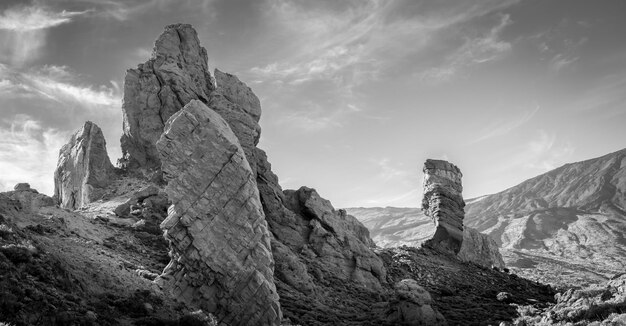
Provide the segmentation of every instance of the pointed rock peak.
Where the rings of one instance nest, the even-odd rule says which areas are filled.
[[[435,233],[429,243],[435,247],[453,251],[456,255],[459,251],[463,240],[463,230],[464,208],[465,204],[462,195],[462,185],[461,181],[462,175],[460,169],[453,164],[442,160],[434,160],[428,159],[424,164],[424,172],[422,209],[426,215],[432,218],[436,226]]]
[[[55,197],[61,206],[65,208],[76,209],[102,197],[105,188],[109,183],[114,172],[114,168],[109,159],[106,149],[106,141],[100,128],[94,122],[86,121],[82,128],[73,134],[69,142],[61,148],[57,167],[54,174],[55,190]]]
[[[257,122],[259,121],[261,114],[261,107],[259,99],[247,85],[239,80],[236,76],[228,73],[225,73],[215,68],[214,74],[218,91],[231,102],[238,105],[242,108]]]
[[[125,77],[123,105],[123,133],[121,141],[123,156],[121,163],[122,167],[147,172],[160,170],[160,160],[155,145],[161,134],[165,123],[169,118],[192,100],[199,100],[206,104],[215,88],[208,67],[207,50],[201,46],[196,32],[191,25],[185,24],[168,25],[156,41],[151,59],[134,69],[129,69]]]
[[[189,24],[173,24],[165,27],[165,31],[156,39],[152,55],[152,59],[162,59],[173,58],[178,59],[182,58],[197,61],[193,63],[206,65],[207,59],[206,49],[201,46],[196,30]],[[185,62],[190,63],[189,61],[185,60]]]

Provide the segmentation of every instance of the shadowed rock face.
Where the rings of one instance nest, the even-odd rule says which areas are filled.
[[[156,41],[151,59],[134,69],[129,69],[125,77],[123,105],[123,134],[121,140],[121,145],[123,154],[122,163],[124,167],[132,168],[153,169],[160,169],[160,160],[155,145],[162,132],[166,121],[175,113],[192,100],[197,99],[208,104],[209,96],[214,88],[207,64],[207,50],[200,46],[196,31],[188,24],[168,25]]]
[[[423,168],[424,176],[424,192],[422,204],[422,209],[427,216],[431,217],[437,226],[435,233],[429,243],[437,247],[453,251],[455,254],[459,252],[463,239],[463,228],[464,208],[465,204],[462,197],[461,171],[454,165],[448,162],[441,160],[434,160],[428,159],[425,163]]]
[[[221,116],[198,101],[191,101],[184,109],[173,115],[165,126],[165,131],[157,144],[161,159],[164,177],[168,184],[165,190],[172,202],[167,219],[160,225],[171,245],[171,261],[164,271],[162,280],[175,297],[216,315],[219,321],[229,325],[279,325],[281,317],[278,295],[273,280],[274,264],[270,244],[270,236],[252,171],[236,136]]]
[[[103,190],[109,183],[114,172],[114,168],[110,162],[106,149],[106,143],[101,128],[88,120],[82,128],[73,134],[69,142],[61,148],[57,165],[54,175],[55,189],[54,196],[61,207],[75,209],[100,198],[103,194]]]
[[[473,262],[481,266],[490,267],[505,268],[505,264],[501,255],[497,244],[494,239],[487,235],[481,233],[475,229],[466,226],[464,227],[463,242],[459,252],[457,256],[464,261]]]

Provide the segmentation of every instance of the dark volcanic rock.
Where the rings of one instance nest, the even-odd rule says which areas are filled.
[[[106,149],[106,143],[101,128],[88,120],[82,128],[73,134],[69,142],[61,148],[57,167],[54,174],[55,188],[54,196],[61,207],[75,209],[93,201],[101,198],[104,193],[104,189],[111,181],[115,174],[114,168],[110,162]]]
[[[462,174],[458,167],[446,161],[428,159],[425,163],[423,168],[424,176],[424,192],[422,204],[422,209],[427,216],[431,217],[436,224],[437,228],[433,237],[429,242],[431,245],[458,253],[461,247],[463,239],[463,228],[464,208],[465,204],[462,195],[462,187],[461,180]]]
[[[184,109],[173,115],[165,126],[165,131],[156,145],[161,155],[162,168],[167,185],[166,191],[172,202],[168,217],[161,225],[171,245],[171,263],[165,268],[162,280],[174,296],[217,316],[219,321],[229,325],[279,325],[281,317],[279,300],[274,283],[273,272],[274,263],[271,252],[270,243],[271,236],[268,230],[252,171],[239,142],[224,119],[199,101],[191,101]]]
[[[129,168],[160,169],[159,155],[156,149],[155,145],[163,130],[165,124],[171,116],[192,100],[197,99],[208,104],[209,96],[214,89],[210,74],[207,67],[207,50],[200,46],[196,31],[189,24],[168,25],[156,41],[151,59],[134,69],[129,69],[125,77],[123,107],[123,134],[121,141],[123,156],[122,162],[124,166]]]

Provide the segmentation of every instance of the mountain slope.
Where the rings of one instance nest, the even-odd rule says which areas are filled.
[[[465,209],[466,215],[464,224],[492,236],[498,244],[507,264],[523,275],[554,284],[577,284],[598,283],[626,269],[626,167],[626,149],[600,157],[580,162],[568,164],[523,182],[518,185],[498,193],[468,200]],[[419,242],[423,229],[431,221],[416,208],[349,208],[348,212],[358,218],[370,229],[372,237],[379,246],[390,247]]]

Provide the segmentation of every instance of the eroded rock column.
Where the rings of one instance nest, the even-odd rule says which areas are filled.
[[[218,114],[199,101],[194,100],[170,118],[165,126],[165,130],[156,146],[160,154],[164,179],[169,182],[165,190],[172,202],[167,219],[160,225],[171,245],[171,261],[164,271],[160,281],[174,296],[215,315],[221,323],[228,325],[280,325],[281,311],[273,277],[274,262],[271,251],[270,236],[257,189],[254,175],[238,140],[226,121]]]
[[[60,149],[58,164],[54,174],[55,192],[54,197],[62,208],[76,209],[86,204],[101,198],[114,173],[114,168],[109,159],[106,149],[106,143],[101,129],[94,122],[87,121],[82,128],[72,135],[71,140]]]
[[[428,159],[424,164],[424,182],[423,180],[424,193],[422,203],[422,209],[427,216],[431,217],[436,226],[435,234],[427,243],[438,248],[452,251],[456,254],[459,252],[463,241],[463,229],[464,209],[465,203],[462,196],[462,184],[461,182],[462,174],[458,167],[446,161]]]

